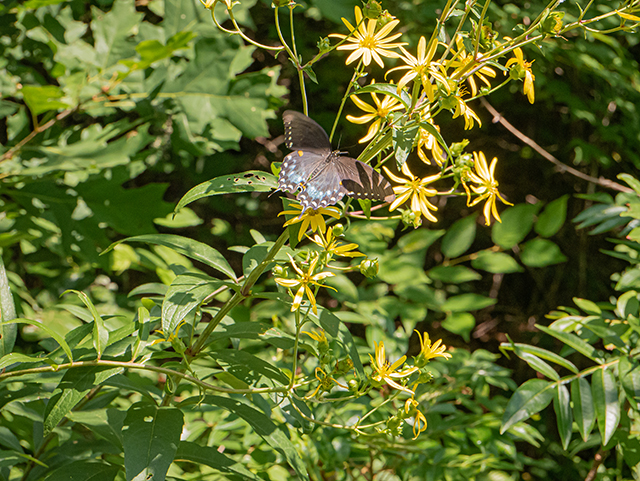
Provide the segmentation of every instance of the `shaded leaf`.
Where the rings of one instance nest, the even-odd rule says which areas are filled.
[[[526,420],[548,406],[551,402],[554,396],[553,383],[538,379],[530,379],[521,385],[515,392],[507,404],[502,420],[501,434],[518,422]]]
[[[602,368],[593,373],[592,378],[592,391],[595,409],[596,418],[602,439],[602,444],[607,445],[616,431],[620,418],[620,409],[616,379],[613,373],[610,369]]]
[[[566,386],[562,384],[558,384],[554,398],[554,410],[556,414],[557,424],[563,448],[567,449],[571,440],[572,430],[572,415],[569,391]]]
[[[578,430],[584,442],[587,442],[590,433],[595,423],[595,412],[591,388],[588,381],[584,377],[580,377],[571,381],[571,395],[573,406],[574,419],[578,427]]]
[[[471,246],[475,239],[477,226],[476,221],[479,214],[476,213],[458,220],[448,228],[446,233],[441,242],[441,248],[442,252],[446,257],[453,258],[457,257],[465,253]]]

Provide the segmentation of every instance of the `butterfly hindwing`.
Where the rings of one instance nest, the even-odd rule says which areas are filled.
[[[392,187],[386,179],[370,166],[353,158],[345,157],[339,157],[339,162],[336,162],[336,168],[339,172],[342,187],[345,189],[345,194],[359,199],[366,199],[379,201],[391,202],[396,198]]]

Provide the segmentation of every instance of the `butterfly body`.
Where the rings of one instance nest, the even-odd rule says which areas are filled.
[[[278,190],[298,193],[296,197],[301,203],[303,212],[308,208],[317,209],[334,204],[347,195],[361,199],[392,201],[395,197],[393,190],[388,181],[370,166],[350,157],[344,156],[338,151],[332,151],[329,138],[323,128],[307,116],[295,111],[285,111],[283,117],[285,128],[285,144],[294,151],[284,157],[278,183]]]

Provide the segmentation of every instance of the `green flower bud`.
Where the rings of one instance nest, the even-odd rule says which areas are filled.
[[[390,22],[396,18],[390,14],[389,13],[389,12],[385,10],[380,16],[377,20],[377,28],[379,29],[383,27]]]
[[[352,379],[347,382],[347,385],[350,392],[354,393],[358,392],[359,386],[359,384],[357,380],[356,379]]]
[[[360,266],[360,270],[361,274],[362,274],[368,278],[374,278],[377,276],[379,269],[379,263],[377,258],[375,259],[366,259],[361,262]]]
[[[558,35],[561,30],[563,26],[563,22],[564,12],[551,12],[541,23],[540,31],[545,35],[549,36],[553,36]]]
[[[380,3],[375,0],[369,0],[364,6],[362,10],[365,18],[370,19],[376,20],[381,15],[382,11],[382,7]]]
[[[319,48],[319,53],[323,54],[329,52],[331,49],[331,43],[328,37],[322,37],[318,40],[317,44],[318,50]]]
[[[277,265],[273,267],[272,272],[274,276],[281,277],[286,277],[287,273],[287,271],[286,267],[279,265]]]
[[[334,370],[334,374],[339,375],[345,374],[345,373],[350,371],[353,367],[353,362],[350,358],[346,358],[346,359],[339,360],[336,364]]]
[[[403,223],[407,227],[412,227],[415,229],[419,227],[422,223],[422,217],[420,212],[415,212],[409,209],[403,211],[401,219]]]
[[[344,231],[344,227],[340,222],[333,227],[333,233],[335,237],[338,237],[343,235]]]

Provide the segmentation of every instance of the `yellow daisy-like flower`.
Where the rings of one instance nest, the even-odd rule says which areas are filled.
[[[451,354],[445,352],[446,347],[443,343],[441,346],[442,340],[437,340],[432,346],[429,336],[426,332],[422,335],[416,329],[415,331],[419,337],[421,349],[420,353],[415,358],[415,365],[422,368],[430,360],[437,357],[443,357],[444,359],[448,359],[452,357]]]
[[[467,194],[467,205],[471,207],[485,200],[487,200],[483,209],[486,225],[490,225],[490,220],[492,215],[499,223],[501,220],[496,205],[496,198],[499,198],[504,204],[513,205],[505,200],[498,191],[498,183],[494,177],[494,173],[497,162],[497,157],[494,157],[489,167],[484,152],[473,152],[475,173],[472,171],[467,171],[462,179],[462,184]],[[471,197],[471,191],[478,196],[472,202]],[[478,185],[466,185],[469,181]]]
[[[338,240],[333,236],[333,227],[329,227],[325,237],[316,234],[311,240],[329,254],[341,257],[363,257],[366,255],[353,249],[358,249],[358,245],[354,243],[344,244],[338,244]]]
[[[339,386],[344,389],[348,389],[348,386],[340,383],[334,378],[330,375],[326,374],[320,367],[316,367],[315,372],[315,376],[319,383],[315,390],[306,396],[305,397],[307,400],[317,395],[319,391],[325,392],[329,392],[332,388],[334,384]]]
[[[355,94],[351,95],[350,98],[359,108],[367,113],[359,117],[348,115],[345,117],[350,122],[358,124],[365,124],[373,120],[375,121],[371,124],[365,137],[359,140],[359,143],[364,143],[374,138],[376,134],[380,131],[390,112],[404,108],[399,100],[386,94],[381,101],[376,93],[369,93],[373,99],[375,106],[370,105],[363,101]],[[375,84],[375,81],[372,81],[371,85]]]
[[[311,231],[314,232],[319,231],[323,233],[326,232],[326,224],[323,215],[327,215],[337,219],[340,218],[340,210],[335,207],[330,206],[330,207],[314,209],[309,208],[301,214],[302,206],[299,204],[291,204],[290,207],[297,210],[288,210],[280,212],[277,216],[286,215],[298,215],[284,223],[284,227],[300,222],[302,223],[298,234],[298,240],[301,240],[309,227],[311,227]]]
[[[307,271],[303,272],[296,264],[292,257],[289,256],[292,266],[298,275],[297,279],[276,278],[275,282],[280,285],[289,288],[298,288],[293,301],[291,311],[293,312],[299,309],[303,298],[306,293],[308,299],[314,312],[317,316],[316,300],[310,285],[321,286],[320,282],[326,278],[334,276],[332,272],[321,272],[313,275],[318,260],[318,256],[311,262]]]
[[[467,72],[476,66],[482,56],[479,52],[478,59],[474,59],[473,54],[467,53],[464,47],[462,36],[458,35],[456,38],[456,43],[458,48],[458,52],[454,54],[454,58],[451,62],[449,66],[456,69],[450,76],[453,79],[464,78]],[[467,81],[471,88],[472,97],[475,97],[477,93],[477,86],[474,75],[490,89],[491,85],[487,77],[495,78],[496,74],[495,70],[488,66],[484,66],[467,77]]]
[[[397,369],[406,361],[406,356],[403,356],[392,364],[386,358],[385,350],[382,340],[379,345],[374,342],[375,352],[375,358],[370,355],[371,361],[371,366],[375,374],[370,378],[377,382],[384,382],[394,388],[408,393],[413,395],[415,393],[412,390],[396,382],[397,379],[401,379],[409,376],[418,370],[416,366],[406,367],[398,372]]]
[[[413,430],[414,436],[413,440],[417,439],[420,433],[426,430],[427,426],[427,422],[426,418],[423,413],[418,410],[419,403],[412,397],[405,402],[405,413],[414,415]]]
[[[519,79],[524,78],[524,87],[523,92],[528,98],[528,99],[532,105],[535,99],[534,84],[535,77],[532,72],[531,68],[533,61],[529,62],[525,61],[522,50],[519,48],[515,48],[514,51],[515,58],[512,58],[507,61],[506,66],[508,68],[512,66],[509,73],[512,78]]]
[[[424,128],[420,127],[418,137],[417,153],[420,159],[425,163],[429,165],[432,164],[426,152],[430,152],[436,162],[439,166],[443,165],[447,158],[444,151],[441,147],[438,141],[434,135]],[[431,119],[427,121],[433,125],[434,125],[434,128],[439,131],[439,127],[433,123]]]
[[[337,47],[337,50],[342,50],[353,51],[346,60],[346,66],[362,57],[364,65],[370,65],[372,58],[380,67],[384,68],[384,64],[381,57],[394,58],[398,58],[399,54],[388,49],[397,48],[407,43],[390,43],[402,35],[400,32],[389,36],[390,32],[401,22],[398,20],[393,20],[387,23],[376,32],[377,20],[369,19],[365,22],[360,8],[356,5],[355,10],[355,16],[357,28],[352,26],[350,22],[343,18],[342,19],[344,23],[350,31],[350,35],[346,36],[341,34],[330,34],[329,37],[334,37],[342,39],[346,39],[348,43]]]
[[[400,57],[406,65],[393,68],[387,71],[386,75],[397,70],[409,70],[398,82],[398,90],[401,90],[404,86],[417,77],[419,77],[425,92],[431,103],[435,98],[433,86],[429,79],[429,75],[442,82],[446,82],[446,79],[435,68],[431,68],[431,62],[436,50],[438,44],[437,39],[433,39],[427,49],[426,39],[423,35],[419,41],[416,58],[401,46],[399,48],[404,54]]]
[[[402,167],[402,173],[408,177],[406,179],[395,175],[384,166],[383,168],[388,177],[401,185],[393,187],[396,197],[389,207],[390,210],[394,210],[411,198],[411,210],[419,215],[421,213],[424,217],[433,222],[437,222],[437,218],[429,211],[437,211],[437,207],[429,202],[428,197],[434,196],[439,192],[435,189],[426,187],[427,185],[439,179],[441,174],[434,175],[422,178],[414,176],[409,169],[408,164],[405,162]]]

